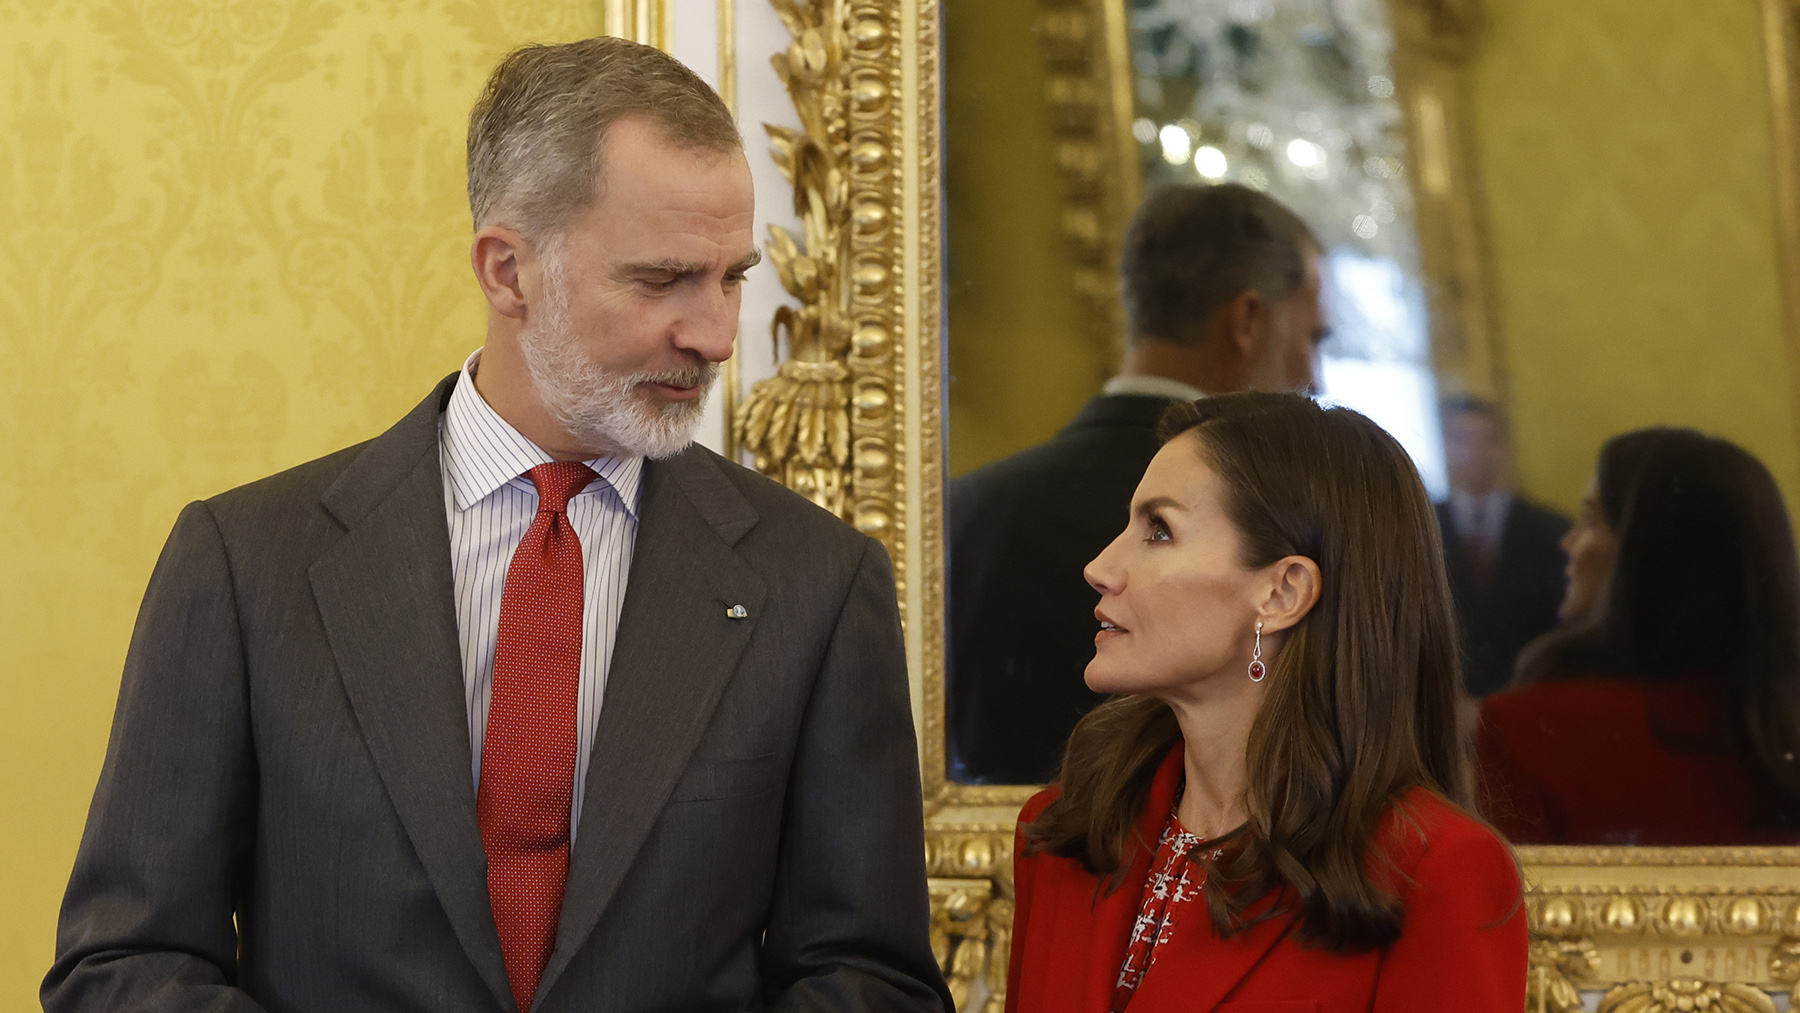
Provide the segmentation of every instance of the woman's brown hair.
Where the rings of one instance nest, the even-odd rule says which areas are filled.
[[[1257,569],[1294,554],[1317,562],[1322,584],[1318,603],[1292,629],[1270,667],[1269,690],[1248,737],[1247,833],[1207,877],[1206,896],[1215,928],[1226,936],[1243,928],[1246,908],[1287,886],[1301,914],[1296,937],[1335,951],[1382,947],[1399,936],[1401,907],[1370,875],[1383,856],[1371,853],[1371,840],[1385,811],[1409,788],[1424,787],[1468,809],[1469,768],[1456,731],[1462,680],[1452,608],[1434,513],[1415,469],[1400,444],[1368,418],[1348,408],[1324,407],[1299,395],[1243,392],[1174,405],[1162,420],[1164,442],[1187,441],[1222,480],[1226,512],[1240,536],[1240,564]],[[1136,829],[1158,765],[1182,739],[1173,711],[1153,698],[1126,695],[1106,702],[1082,720],[1071,736],[1059,778],[1061,794],[1026,831],[1029,848],[1073,858],[1116,890],[1136,848],[1149,848]]]

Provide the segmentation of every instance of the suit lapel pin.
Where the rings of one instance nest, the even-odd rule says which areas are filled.
[[[740,604],[735,604],[726,609],[726,615],[732,619],[742,619],[747,618],[748,612],[746,608]]]

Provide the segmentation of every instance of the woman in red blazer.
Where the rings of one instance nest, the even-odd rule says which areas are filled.
[[[1102,597],[1089,686],[1118,696],[1086,716],[1072,735],[1058,782],[1026,804],[1016,838],[1016,906],[1007,1002],[1008,1013],[1435,1013],[1447,1009],[1516,1013],[1524,1004],[1527,936],[1517,867],[1505,843],[1467,811],[1468,775],[1454,726],[1461,685],[1452,612],[1431,507],[1411,463],[1395,441],[1362,415],[1290,394],[1234,394],[1174,407],[1164,422],[1165,444],[1136,490],[1129,527],[1086,570]]]
[[[1563,546],[1570,559],[1560,628],[1531,643],[1521,654],[1518,688],[1485,699],[1477,738],[1483,808],[1510,837],[1522,843],[1641,845],[1782,844],[1800,840],[1800,565],[1785,503],[1771,474],[1755,457],[1729,442],[1686,429],[1652,428],[1622,434],[1603,446],[1590,492]]]

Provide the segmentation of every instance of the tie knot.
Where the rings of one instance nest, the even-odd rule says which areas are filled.
[[[539,512],[565,513],[568,499],[582,490],[598,476],[593,470],[582,462],[564,461],[544,464],[534,467],[527,473],[537,489],[540,499]]]

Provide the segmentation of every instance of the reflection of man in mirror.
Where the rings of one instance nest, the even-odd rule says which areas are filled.
[[[1466,684],[1471,695],[1486,695],[1503,687],[1511,678],[1514,661],[1522,645],[1554,626],[1563,592],[1564,557],[1558,543],[1570,526],[1566,517],[1519,497],[1511,487],[1511,440],[1509,423],[1497,405],[1480,399],[1467,397],[1446,400],[1441,409],[1450,493],[1448,500],[1436,506],[1464,643]]]
[[[1055,775],[1067,736],[1079,718],[1105,697],[1086,688],[1082,674],[1094,651],[1096,594],[1082,578],[1082,568],[1125,528],[1131,496],[1158,447],[1156,425],[1170,402],[1241,390],[1308,390],[1316,384],[1317,349],[1326,332],[1320,307],[1319,242],[1295,213],[1257,190],[1227,184],[1170,186],[1149,196],[1128,229],[1120,270],[1130,327],[1121,372],[1052,440],[982,468],[950,483],[949,744],[954,779],[990,783],[1042,783]]]

